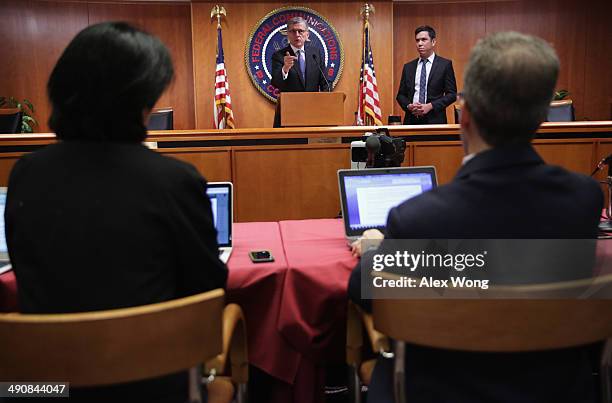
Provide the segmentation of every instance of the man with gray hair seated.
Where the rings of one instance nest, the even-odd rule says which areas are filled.
[[[288,21],[287,26],[288,46],[275,52],[272,57],[272,84],[282,92],[308,92],[331,91],[328,83],[322,73],[326,68],[323,58],[319,49],[314,46],[308,46],[309,31],[306,21],[301,17],[294,17]],[[275,112],[274,127],[280,127],[280,112],[278,107]]]
[[[545,120],[559,72],[559,61],[553,49],[542,39],[514,32],[495,33],[479,41],[472,51],[465,75],[461,122],[461,137],[465,154],[462,165],[452,182],[408,200],[389,212],[384,239],[551,239],[596,238],[603,197],[598,184],[590,178],[545,163],[530,144],[540,124]],[[481,353],[444,350],[408,344],[406,348],[406,393],[409,401],[466,403],[471,402],[594,402],[596,386],[592,376],[589,349],[585,347],[526,353]],[[372,376],[369,401],[392,402],[392,360],[379,358]],[[353,272],[349,284],[349,296],[366,310],[370,309],[370,301],[361,299],[361,269],[359,264]],[[559,281],[554,268],[543,267],[540,273],[533,273],[533,282]],[[364,238],[381,239],[384,235],[374,229],[364,233]],[[573,278],[591,277],[592,273],[585,273],[576,268]],[[354,254],[361,256],[361,241],[353,245]]]

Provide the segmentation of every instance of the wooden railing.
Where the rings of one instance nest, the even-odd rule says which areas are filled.
[[[146,141],[159,153],[190,162],[210,181],[233,181],[235,190],[235,217],[237,221],[253,221],[334,217],[340,212],[336,170],[350,167],[350,141],[376,128],[370,127],[334,127],[330,128],[302,128],[168,131],[151,132]],[[598,161],[612,152],[612,121],[595,122],[544,123],[533,143],[542,157],[549,163],[562,166],[572,171],[589,175]],[[389,126],[391,135],[404,137],[407,141],[404,166],[432,165],[436,166],[439,183],[443,184],[451,181],[462,161],[463,153],[458,125],[431,125],[427,126]],[[10,169],[20,156],[56,141],[54,134],[0,135],[0,186],[6,186]],[[597,178],[603,179],[602,172]]]

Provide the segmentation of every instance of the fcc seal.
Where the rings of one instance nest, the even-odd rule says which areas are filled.
[[[269,100],[276,102],[280,91],[271,84],[271,62],[273,53],[289,45],[286,30],[287,21],[294,17],[301,17],[306,20],[310,33],[310,43],[306,46],[314,46],[319,48],[324,58],[326,68],[325,75],[334,88],[340,78],[344,62],[344,55],[342,45],[338,34],[333,26],[322,16],[310,8],[289,6],[273,10],[260,20],[250,34],[245,51],[245,61],[247,70],[252,81],[257,89]]]

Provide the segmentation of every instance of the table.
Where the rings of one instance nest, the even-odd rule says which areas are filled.
[[[309,403],[322,401],[323,381],[322,364],[326,361],[338,361],[343,359],[345,340],[346,308],[346,289],[350,272],[358,262],[351,255],[344,236],[342,221],[334,219],[241,223],[234,224],[234,249],[228,264],[229,272],[227,291],[228,301],[240,304],[245,314],[248,336],[249,362],[278,380],[270,399],[273,403]],[[16,283],[13,271],[0,275],[0,311],[16,310]],[[597,241],[598,264],[595,271],[597,275],[612,274],[612,239]],[[249,259],[248,252],[257,249],[269,249],[275,258],[275,262],[254,264]]]
[[[298,356],[276,329],[276,322],[281,304],[283,286],[287,266],[279,226],[277,222],[265,222],[261,223],[235,223],[234,229],[232,254],[228,262],[229,273],[227,287],[227,301],[238,303],[242,308],[245,315],[247,328],[249,362],[273,376],[291,384],[294,378],[288,378],[286,374],[295,373],[299,360]],[[270,250],[275,261],[266,263],[252,263],[248,255],[249,250]]]
[[[357,263],[357,259],[353,258],[344,235],[342,220],[332,219],[314,220],[280,221],[280,230],[288,266],[283,287],[283,302],[280,308],[277,324],[278,330],[299,354],[299,374],[292,382],[293,402],[318,402],[323,401],[324,372],[321,367],[327,362],[344,362],[346,337],[347,286],[350,273]]]
[[[349,275],[357,260],[351,256],[344,234],[342,221],[335,219],[284,221],[277,223],[241,223],[235,225],[234,251],[229,262],[228,301],[240,303],[245,313],[249,342],[249,362],[280,381],[271,386],[275,389],[268,397],[271,402],[285,403],[294,402],[323,402],[324,372],[321,367],[326,360],[343,361],[344,355],[347,300],[346,291]],[[270,249],[275,259],[275,263],[253,264],[248,257],[248,251],[257,249]]]
[[[326,347],[334,342],[336,338],[344,336],[344,321],[338,324],[338,319],[346,319],[348,280],[351,272],[358,262],[351,254],[344,234],[342,221],[334,219],[281,221],[280,228],[288,266],[284,287],[284,295],[278,322],[279,331],[285,336],[298,351],[311,354],[315,353],[320,357],[326,353]]]
[[[340,361],[343,357],[345,338],[346,308],[346,287],[350,273],[357,261],[351,255],[344,238],[341,219],[295,221],[239,223],[234,224],[233,252],[228,263],[229,273],[227,288],[227,302],[237,302],[242,308],[246,318],[249,362],[278,380],[270,396],[271,402],[286,403],[306,403],[323,401],[323,374],[320,367],[323,357]],[[15,276],[12,271],[0,276],[0,311],[14,311],[17,307],[17,293]],[[247,252],[259,249],[269,249],[275,258],[274,262],[253,264],[249,258]]]

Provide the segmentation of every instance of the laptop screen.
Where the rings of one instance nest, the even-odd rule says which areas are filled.
[[[384,229],[390,209],[413,197],[431,189],[436,186],[435,167],[404,167],[400,168],[389,168],[358,170],[338,170],[341,202],[346,234],[348,236],[359,236],[364,230],[373,228]]]
[[[232,184],[228,182],[213,182],[208,183],[207,194],[210,200],[213,215],[214,225],[217,231],[217,240],[220,247],[229,247],[232,243],[232,224],[233,220],[232,207]]]

